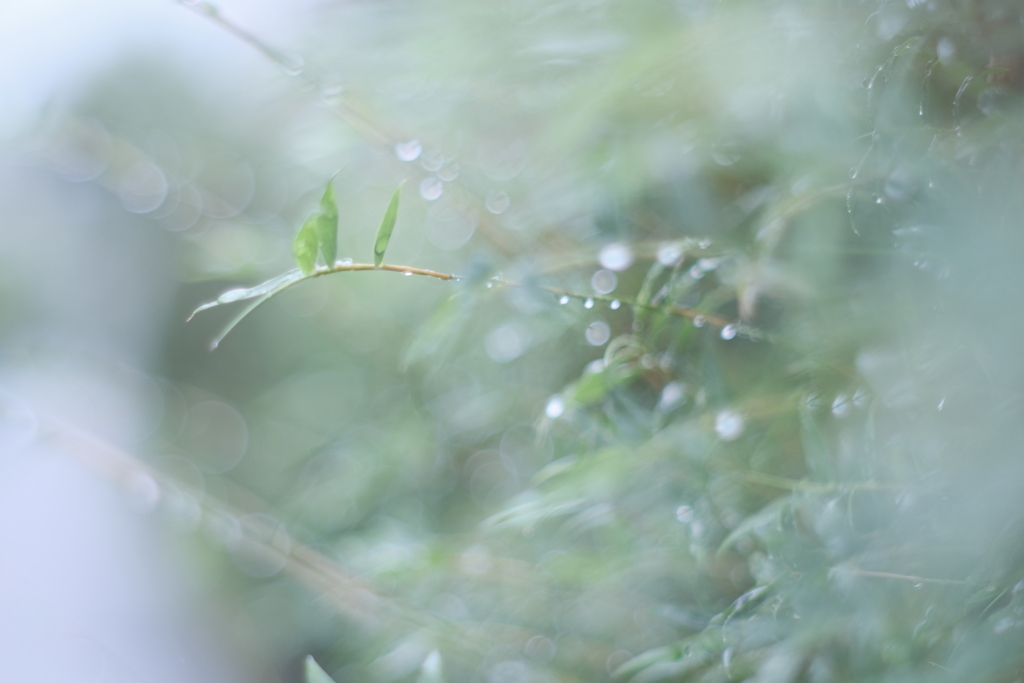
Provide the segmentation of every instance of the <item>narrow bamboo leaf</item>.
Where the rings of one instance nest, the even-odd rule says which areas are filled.
[[[391,237],[396,222],[401,188],[399,187],[394,191],[378,231],[374,249],[374,264],[377,268],[382,264],[384,255]]]
[[[337,233],[338,211],[333,189],[333,180],[328,182],[320,204],[320,212],[316,222],[319,240],[320,250],[328,266],[334,265],[337,255]]]
[[[311,274],[315,267],[319,239],[317,225],[317,216],[311,216],[304,224],[293,241],[293,252],[297,264],[302,272],[307,275]]]
[[[216,349],[229,332],[253,311],[263,303],[290,286],[308,277],[300,271],[294,270],[288,272],[289,277],[285,278],[278,278],[277,284],[257,298],[252,303],[248,305],[233,319],[229,323],[223,330],[211,343],[211,350]]]
[[[311,655],[307,655],[305,662],[305,683],[334,683],[333,679],[324,671]]]
[[[260,296],[270,291],[283,282],[302,277],[302,272],[296,269],[287,272],[264,282],[251,288],[240,288],[230,290],[220,295],[216,300],[202,304],[191,313],[186,322],[190,321],[197,313],[218,306]]]

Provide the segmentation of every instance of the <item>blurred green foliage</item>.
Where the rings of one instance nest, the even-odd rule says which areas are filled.
[[[236,624],[232,637],[250,656],[297,677],[309,651],[336,681],[759,681],[1017,681],[1024,675],[1024,509],[1021,505],[1021,339],[1024,26],[1016,3],[991,0],[659,2],[514,0],[498,3],[390,1],[326,4],[299,45],[304,66],[271,50],[294,84],[249,119],[226,121],[184,94],[155,110],[149,89],[187,92],[187,85],[149,67],[110,73],[57,128],[88,142],[87,119],[101,123],[124,168],[145,158],[163,169],[171,187],[153,219],[174,233],[181,282],[158,373],[169,380],[164,421],[139,451],[165,477],[162,507],[172,522],[209,533],[180,536]],[[214,354],[205,349],[225,320],[218,309],[182,327],[183,313],[233,287],[248,286],[293,267],[288,246],[336,170],[334,184],[340,257],[368,261],[381,208],[397,183],[409,180],[386,262],[458,274],[451,283],[390,272],[339,272],[291,287],[245,320]],[[308,273],[319,249],[335,260],[313,217],[299,264]],[[137,197],[112,184],[128,208]]]

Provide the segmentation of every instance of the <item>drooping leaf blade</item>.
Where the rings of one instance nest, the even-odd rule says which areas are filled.
[[[302,272],[307,275],[311,274],[314,270],[318,249],[319,237],[317,224],[319,216],[312,216],[305,222],[293,241],[293,253],[297,264]]]
[[[234,318],[229,323],[215,339],[211,343],[211,350],[216,349],[220,343],[234,327],[238,325],[242,320],[263,303],[290,286],[309,277],[300,271],[294,270],[287,273],[288,277],[275,278],[279,281],[274,287],[265,292],[248,305]]]
[[[337,255],[337,235],[338,211],[336,200],[334,195],[332,179],[327,185],[320,203],[320,212],[317,218],[316,223],[319,240],[320,251],[324,258],[327,265],[331,266],[335,263]]]
[[[374,264],[377,268],[382,264],[384,255],[389,243],[397,218],[401,186],[394,191],[379,228],[376,239],[374,249]]]
[[[305,662],[305,683],[334,683],[333,679],[324,671],[311,655],[307,655]]]
[[[274,289],[283,282],[298,278],[302,276],[301,270],[293,269],[251,288],[239,288],[230,290],[220,295],[216,300],[202,304],[191,313],[185,321],[189,322],[199,312],[222,305],[261,296]]]

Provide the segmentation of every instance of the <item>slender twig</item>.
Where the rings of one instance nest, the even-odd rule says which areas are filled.
[[[459,279],[457,275],[409,266],[385,264],[378,266],[372,264],[336,262],[333,266],[326,266],[315,270],[304,280],[339,272],[348,272],[378,270],[397,272],[407,275],[417,275],[436,278],[444,281]]]
[[[610,303],[616,301],[623,305],[634,309],[655,310],[662,310],[675,315],[692,319],[702,317],[707,323],[720,328],[729,325],[730,321],[715,315],[702,313],[692,308],[673,306],[664,306],[652,304],[642,304],[633,300],[623,299],[609,295],[591,294],[582,294],[551,286],[542,285],[538,287],[557,296],[566,296],[573,299],[601,301]],[[523,286],[516,283],[502,281],[502,283],[511,286]]]

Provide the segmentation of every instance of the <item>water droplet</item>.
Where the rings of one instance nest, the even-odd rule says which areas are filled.
[[[407,277],[409,276],[412,276],[414,274],[410,271],[406,271],[402,274]]]
[[[545,407],[545,414],[548,418],[555,419],[559,417],[564,413],[565,407],[564,400],[558,395],[550,397]]]
[[[444,163],[445,159],[444,155],[439,151],[434,151],[423,154],[420,163],[424,169],[430,172],[435,172],[439,170]]]
[[[416,160],[422,154],[422,146],[420,142],[414,139],[403,143],[399,143],[395,145],[395,151],[396,155],[400,160],[408,162]]]
[[[602,269],[595,272],[591,279],[591,285],[595,292],[602,294],[607,294],[611,292],[616,288],[618,283],[617,276],[614,272],[606,269]]]
[[[493,283],[491,282],[487,282],[486,284],[486,288],[490,289],[493,287]]]
[[[487,193],[485,201],[486,208],[493,214],[497,215],[503,213],[509,207],[510,201],[509,195],[505,191],[499,190],[493,190]]]
[[[875,203],[880,205],[881,204],[883,203],[883,198],[880,196],[879,196],[875,198]]]
[[[839,393],[835,398],[832,404],[831,409],[832,414],[837,418],[841,419],[850,414],[853,405],[848,395],[844,393]]]
[[[562,295],[558,300],[559,304],[564,305],[568,303],[570,299],[570,297],[566,295]]]
[[[859,172],[857,168],[851,168],[849,172],[849,177],[852,179],[856,179],[858,176]]]
[[[609,305],[610,309],[614,310],[618,310],[620,308],[621,304],[619,300],[612,300]]]
[[[942,411],[944,407],[946,400],[944,396],[940,401],[937,406],[937,411]]]
[[[852,398],[852,401],[855,407],[862,408],[866,406],[868,401],[868,395],[864,388],[858,388],[855,392]]]
[[[354,262],[352,258],[342,258],[344,259],[340,259],[337,263],[344,266],[350,265]]]
[[[334,105],[338,104],[342,101],[342,97],[344,90],[343,86],[338,83],[322,88],[321,95],[324,102],[329,105]]]
[[[237,288],[225,292],[218,297],[217,301],[222,304],[230,303],[244,299],[249,295],[249,290],[245,288]]]
[[[947,37],[943,37],[936,43],[936,51],[939,61],[944,64],[949,63],[954,57],[956,50],[955,43]]]
[[[728,324],[721,329],[720,335],[723,340],[729,340],[734,339],[737,333],[737,329],[736,326],[732,324]]]
[[[592,309],[594,305],[594,301],[593,299],[588,297],[585,301],[584,304],[584,308],[587,309]]]
[[[664,412],[670,411],[686,402],[685,384],[677,381],[672,381],[665,385],[659,398],[658,409]]]
[[[461,171],[461,167],[459,163],[453,162],[446,165],[438,171],[438,176],[443,180],[447,182],[453,181],[458,178]]]
[[[716,415],[714,428],[717,435],[724,441],[731,441],[740,437],[744,431],[745,425],[745,421],[742,415],[734,410],[730,409],[726,409],[721,411]]]
[[[706,272],[701,268],[699,264],[695,264],[690,268],[688,272],[690,277],[696,280],[702,279]]]
[[[709,239],[703,239],[698,242],[698,247],[703,250],[709,248],[713,242]]]
[[[609,340],[610,336],[610,328],[604,321],[595,321],[588,326],[585,333],[585,337],[588,343],[594,346],[601,346]]]
[[[666,267],[670,267],[676,264],[684,254],[684,250],[683,245],[679,242],[666,242],[659,245],[657,250],[656,257],[659,263]]]
[[[706,323],[706,318],[702,315],[696,315],[693,319],[694,326],[699,328],[703,327]]]
[[[499,363],[508,363],[525,353],[529,346],[530,337],[526,328],[514,322],[501,325],[493,330],[485,337],[484,346],[488,357]]]
[[[304,60],[301,56],[295,55],[290,55],[285,58],[282,67],[286,75],[293,76],[297,76],[303,73],[305,66]]]
[[[677,520],[682,523],[687,524],[691,523],[693,520],[693,512],[691,507],[687,505],[681,505],[676,509],[675,514]]]
[[[813,412],[819,410],[821,406],[820,396],[816,393],[812,393],[805,396],[804,404],[807,410]]]
[[[919,116],[923,116],[924,114],[923,106],[923,102],[919,104]]]
[[[443,182],[439,179],[435,177],[428,177],[421,182],[420,187],[420,193],[422,197],[428,201],[435,201],[441,196],[444,190]]]
[[[603,247],[599,253],[598,260],[602,267],[609,270],[619,272],[625,270],[633,263],[634,257],[633,253],[630,247],[623,243],[612,243]]]

